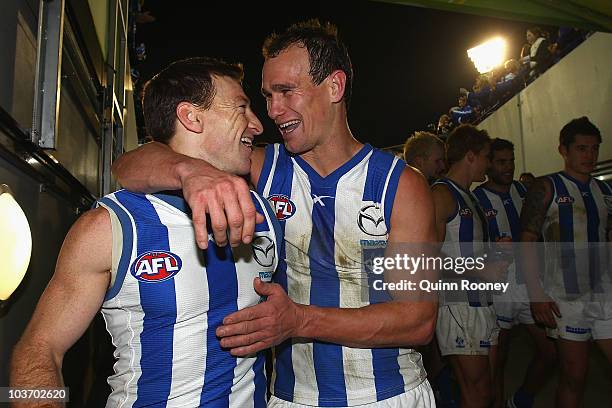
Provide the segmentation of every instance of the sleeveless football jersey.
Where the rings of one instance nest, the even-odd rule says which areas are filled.
[[[607,240],[607,219],[612,209],[612,190],[608,184],[592,178],[585,184],[562,172],[547,176],[553,188],[553,197],[548,209],[542,230],[543,239],[547,244],[547,258],[544,285],[551,290],[553,294],[561,298],[572,299],[590,292],[602,292],[602,284],[609,286],[611,281],[608,265],[608,255],[605,244]]]
[[[260,297],[253,289],[254,277],[270,281],[278,262],[282,236],[278,224],[265,200],[252,192],[252,198],[259,212],[266,215],[265,222],[258,224],[252,245],[218,248],[209,237],[209,247],[205,252],[197,247],[190,211],[183,198],[168,194],[143,195],[121,190],[99,199],[98,204],[110,212],[113,237],[112,264],[112,281],[102,306],[102,313],[115,348],[115,374],[108,379],[112,391],[106,407],[264,407],[266,392],[263,354],[238,359],[221,347],[215,331],[227,314],[259,303]]]
[[[399,179],[405,165],[400,159],[366,145],[346,163],[327,176],[322,178],[302,157],[289,154],[281,144],[267,145],[264,164],[258,185],[258,191],[269,200],[280,222],[285,238],[285,248],[275,280],[285,287],[292,300],[301,304],[340,308],[359,308],[370,304],[369,292],[363,291],[362,270],[362,243],[387,243],[391,214]],[[419,385],[426,377],[420,354],[408,348],[388,348],[370,349],[354,348],[308,339],[290,339],[276,348],[272,389],[275,396],[284,400],[313,406],[348,406],[376,402],[405,392]]]
[[[445,239],[442,246],[442,252],[445,257],[461,258],[470,257],[480,257],[484,255],[488,239],[488,228],[484,214],[476,199],[470,191],[465,190],[448,178],[442,178],[433,185],[442,184],[446,185],[456,201],[456,211],[447,221]],[[445,291],[440,298],[440,305],[459,303],[467,303],[471,306],[477,307],[491,305],[490,295],[484,292],[476,290],[467,291]],[[457,274],[458,279],[469,279]]]
[[[487,188],[482,185],[478,186],[473,192],[480,204],[487,219],[490,240],[493,241],[497,238],[504,236],[511,238],[513,242],[520,242],[520,214],[526,192],[525,188],[519,181],[513,181],[509,193],[500,193]],[[513,281],[520,284],[524,283],[524,279],[520,273],[516,274],[515,263],[512,263],[508,270],[508,282]]]

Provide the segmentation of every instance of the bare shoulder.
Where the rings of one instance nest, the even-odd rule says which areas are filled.
[[[536,237],[540,234],[550,204],[552,200],[553,192],[552,181],[547,177],[537,177],[534,182],[527,192],[526,198],[521,211],[521,226],[523,233],[529,233]]]
[[[398,187],[398,192],[401,191],[412,194],[417,193],[421,193],[425,191],[429,192],[429,186],[424,176],[416,169],[410,166],[406,166],[401,175],[399,180]]]
[[[86,264],[96,271],[104,272],[110,269],[112,253],[112,227],[109,213],[105,208],[100,207],[88,211],[79,217],[77,221],[73,224],[64,241],[58,260],[58,265],[75,265]],[[67,271],[72,268],[66,268]]]
[[[85,236],[102,234],[107,233],[111,233],[110,213],[103,207],[99,207],[87,211],[81,215],[73,225],[68,235],[83,235]]]
[[[432,194],[436,205],[446,203],[450,203],[454,202],[454,198],[452,193],[447,185],[443,183],[436,183],[431,188]]]

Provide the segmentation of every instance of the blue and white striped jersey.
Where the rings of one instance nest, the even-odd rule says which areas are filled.
[[[274,279],[285,287],[292,300],[301,304],[340,308],[359,308],[370,304],[370,298],[362,279],[362,243],[371,241],[387,243],[391,214],[399,178],[406,165],[401,160],[366,145],[350,160],[326,177],[321,177],[300,156],[291,155],[281,144],[267,145],[264,164],[257,188],[260,193],[269,200],[281,224],[285,239],[285,254],[281,254],[281,261]],[[401,394],[421,383],[426,376],[419,354],[412,349],[398,348],[360,349],[308,339],[290,339],[276,348],[272,392],[279,399],[314,406],[349,406],[375,402]]]
[[[583,183],[562,172],[547,176],[553,188],[553,197],[548,209],[542,230],[543,239],[547,244],[547,251],[554,250],[547,258],[551,262],[546,262],[545,287],[550,289],[555,296],[570,298],[576,297],[591,291],[597,292],[601,283],[610,285],[610,277],[608,269],[608,253],[604,244],[607,240],[607,219],[612,210],[612,189],[607,183],[591,178],[587,183]]]
[[[208,250],[202,251],[197,246],[189,208],[181,197],[167,194],[142,195],[121,190],[99,199],[98,204],[110,212],[113,237],[112,264],[112,281],[102,306],[102,313],[116,349],[115,374],[108,379],[112,391],[106,407],[264,407],[266,403],[266,385],[263,354],[245,358],[236,358],[221,347],[215,332],[225,316],[235,311],[259,303],[260,297],[252,288],[255,276],[269,282],[277,266],[283,238],[278,223],[265,200],[253,192],[252,197],[259,212],[265,214],[266,221],[256,226],[256,233],[252,245],[218,248],[210,238]]]
[[[456,201],[456,212],[446,221],[446,231],[442,249],[443,255],[455,258],[480,257],[484,255],[488,239],[488,230],[486,220],[482,209],[479,205],[477,200],[470,191],[464,189],[448,178],[442,178],[433,185],[442,184],[446,185]],[[440,305],[459,303],[468,303],[473,307],[487,306],[491,304],[490,296],[483,292],[477,290],[463,291],[446,291],[440,298]],[[462,277],[458,274],[457,278]]]
[[[484,212],[488,223],[489,235],[490,240],[492,241],[499,237],[506,236],[512,238],[512,241],[516,242],[520,241],[520,214],[526,191],[525,187],[518,181],[513,181],[509,193],[502,193],[491,190],[481,185],[474,189],[473,193],[478,200]]]
[[[526,188],[519,181],[513,181],[508,193],[497,192],[487,188],[483,185],[478,186],[473,192],[481,206],[487,219],[489,235],[491,241],[504,236],[511,238],[513,242],[520,242],[520,214],[526,192]],[[516,275],[516,270],[515,263],[512,263],[508,269],[508,281],[513,281],[517,283],[524,283],[524,279],[521,274]]]

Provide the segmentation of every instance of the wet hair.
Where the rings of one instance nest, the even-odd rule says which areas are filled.
[[[241,83],[243,76],[243,70],[241,64],[231,64],[217,59],[205,57],[200,57],[181,60],[174,62],[157,74],[144,85],[142,100],[144,119],[147,134],[155,141],[168,144],[175,133],[176,119],[176,108],[182,102],[188,102],[204,110],[209,109],[216,94],[212,76],[232,78]]]
[[[491,140],[486,130],[480,130],[469,124],[464,124],[455,128],[450,134],[446,143],[446,157],[449,168],[455,163],[461,161],[469,151],[478,154],[491,142]]]
[[[353,72],[351,60],[346,47],[338,38],[337,28],[329,22],[321,24],[317,18],[291,25],[284,33],[279,34],[273,33],[264,41],[262,52],[265,59],[275,58],[283,51],[294,45],[306,48],[309,56],[310,69],[309,74],[313,83],[319,86],[334,70],[342,70],[346,75],[346,84],[343,98],[348,109],[352,93]]]
[[[495,138],[494,140],[493,138],[490,144],[490,148],[489,159],[493,161],[494,153],[494,152],[504,150],[510,150],[514,152],[514,144],[508,140],[499,138]]]
[[[576,136],[579,134],[596,136],[601,144],[602,140],[601,134],[598,128],[593,123],[589,121],[588,117],[584,116],[572,120],[563,127],[560,132],[559,143],[569,149],[570,145],[575,142]]]
[[[441,139],[432,133],[421,131],[417,131],[410,137],[409,137],[405,143],[403,151],[403,157],[406,162],[411,165],[414,165],[414,162],[417,157],[427,157],[431,154],[432,150],[436,145],[444,150],[444,144]]]

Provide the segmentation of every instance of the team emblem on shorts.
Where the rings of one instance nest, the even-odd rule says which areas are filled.
[[[296,207],[294,203],[290,200],[288,196],[280,194],[276,194],[267,198],[274,210],[276,216],[278,220],[285,220],[291,217],[295,213]]]
[[[153,283],[159,283],[170,279],[176,275],[181,270],[182,262],[178,256],[168,251],[150,251],[139,255],[130,268],[130,273],[138,280],[142,282]]]
[[[465,348],[465,340],[462,338],[458,336],[457,336],[455,340],[456,346],[458,348]]]
[[[384,218],[381,214],[379,204],[371,204],[361,208],[358,217],[358,227],[365,233],[372,236],[383,236],[387,234],[387,230]]]
[[[556,199],[556,203],[560,205],[568,205],[573,203],[574,202],[574,198],[570,196],[560,196]]]
[[[273,265],[275,258],[275,244],[269,237],[265,236],[256,236],[251,244],[253,253],[255,259],[258,264],[264,267],[269,267]]]

